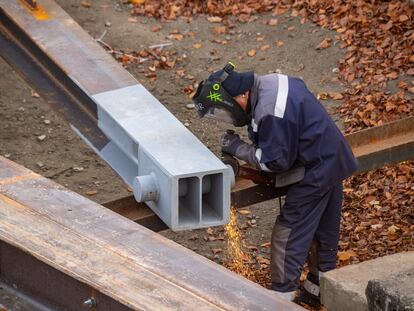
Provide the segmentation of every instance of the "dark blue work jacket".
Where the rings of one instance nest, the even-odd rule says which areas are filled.
[[[255,76],[255,83],[251,92],[251,110],[252,122],[248,129],[249,137],[256,147],[256,157],[262,169],[276,173],[286,171],[293,167],[300,166],[305,166],[305,178],[298,184],[307,195],[312,194],[320,195],[328,191],[331,187],[344,179],[355,171],[358,165],[350,147],[341,132],[321,104],[307,88],[304,82],[300,79],[280,74],[270,74],[263,76]]]

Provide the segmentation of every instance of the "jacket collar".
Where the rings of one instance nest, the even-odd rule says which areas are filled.
[[[250,91],[249,102],[249,108],[247,112],[248,113],[251,118],[256,107],[258,98],[258,92],[260,84],[260,77],[256,74],[254,74],[254,81],[253,86]]]

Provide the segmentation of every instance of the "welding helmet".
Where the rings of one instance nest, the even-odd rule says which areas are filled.
[[[201,82],[193,98],[195,105],[200,117],[204,117],[211,118],[229,123],[239,127],[247,125],[251,120],[245,110],[241,107],[233,97],[242,94],[253,87],[254,77],[254,73],[238,73],[234,71],[235,66],[231,63],[228,63],[223,69],[214,73],[205,81]]]

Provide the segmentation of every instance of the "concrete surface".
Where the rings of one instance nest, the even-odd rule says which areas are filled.
[[[364,311],[368,310],[368,306],[365,292],[368,282],[373,279],[384,279],[389,277],[394,274],[414,268],[414,252],[406,252],[383,257],[353,265],[348,266],[331,271],[324,274],[321,280],[321,301],[329,311]]]
[[[366,295],[368,303],[368,309],[371,311],[407,311],[409,310],[414,311],[414,269],[410,269],[393,275],[384,279],[377,279],[369,281],[366,290]]]

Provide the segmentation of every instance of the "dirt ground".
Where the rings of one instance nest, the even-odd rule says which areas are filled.
[[[183,88],[207,77],[209,68],[219,70],[229,60],[236,62],[240,71],[253,70],[260,74],[279,72],[303,78],[314,93],[340,91],[344,88],[335,78],[338,62],[343,52],[334,45],[322,51],[315,48],[326,38],[334,38],[334,33],[316,26],[309,22],[301,24],[299,18],[278,15],[278,25],[269,26],[268,21],[275,18],[270,15],[261,15],[253,22],[243,24],[239,23],[226,34],[213,34],[213,28],[220,25],[210,23],[203,15],[189,22],[182,20],[167,22],[141,17],[130,20],[130,7],[120,1],[108,0],[93,1],[90,8],[83,7],[80,0],[57,0],[59,4],[93,37],[97,38],[107,31],[103,40],[117,50],[128,52],[138,51],[151,45],[169,42],[174,44],[164,48],[170,52],[175,51],[182,60],[169,70],[157,70],[157,80],[151,81],[144,75],[151,63],[129,64],[126,69],[151,92],[204,143],[214,152],[218,152],[218,137],[228,127],[209,120],[198,120],[195,110],[187,107],[191,101]],[[127,187],[116,174],[77,137],[60,117],[20,79],[4,61],[0,60],[0,154],[83,195],[92,190],[97,190],[97,194],[88,198],[101,203],[128,195]],[[270,249],[262,245],[269,241],[272,227],[278,211],[278,200],[273,200],[249,207],[250,214],[238,214],[239,222],[244,230],[247,245],[257,249],[256,254],[266,258],[270,258]],[[198,230],[175,233],[167,230],[161,234],[221,264],[226,243],[221,238],[225,229],[221,227],[213,228],[213,234],[207,234],[206,230]],[[340,102],[325,100],[329,113]],[[176,40],[170,36],[171,32],[183,34],[183,40]],[[257,49],[257,54],[253,57],[246,56],[250,49]],[[225,40],[229,43],[225,45],[212,42],[213,39]],[[179,70],[186,70],[183,77],[176,76]],[[43,141],[38,140],[40,135],[47,135]],[[194,48],[195,43],[201,43],[201,48]],[[162,28],[154,33],[154,25]],[[271,48],[261,50],[265,44]]]

